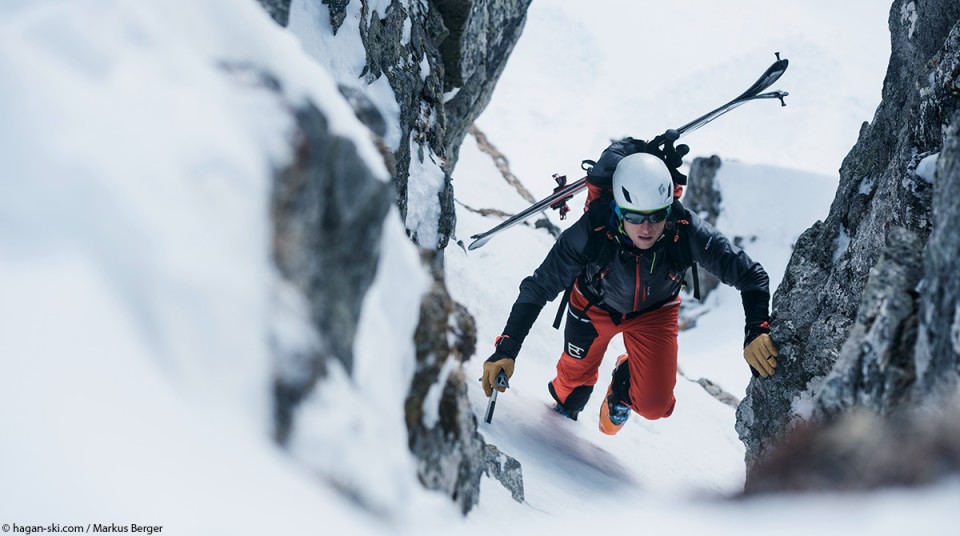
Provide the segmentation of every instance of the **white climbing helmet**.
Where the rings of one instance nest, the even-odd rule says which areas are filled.
[[[635,153],[621,159],[614,172],[612,180],[614,197],[617,204],[621,209],[632,211],[649,211],[662,209],[671,205],[673,201],[673,183],[670,171],[661,159],[648,153]]]

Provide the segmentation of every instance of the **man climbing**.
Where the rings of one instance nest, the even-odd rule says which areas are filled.
[[[673,391],[676,382],[679,297],[686,269],[696,263],[741,292],[746,321],[744,357],[755,373],[766,378],[775,372],[777,351],[768,333],[769,278],[763,268],[706,222],[674,200],[674,178],[663,158],[643,152],[623,157],[612,172],[613,198],[591,201],[588,212],[562,234],[537,270],[521,282],[519,294],[492,356],[483,364],[482,387],[490,397],[498,372],[512,376],[520,347],[545,303],[567,289],[569,307],[564,334],[564,348],[556,367],[556,376],[548,385],[556,411],[576,421],[598,381],[598,370],[611,337],[622,332],[627,353],[619,357],[600,410],[600,431],[616,435],[633,411],[650,420],[671,416],[676,402]]]

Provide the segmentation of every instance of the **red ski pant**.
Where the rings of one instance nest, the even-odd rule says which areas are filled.
[[[645,418],[653,420],[671,416],[676,402],[674,391],[677,371],[679,298],[657,309],[615,324],[609,313],[592,306],[584,313],[589,303],[576,287],[571,291],[564,336],[564,350],[556,367],[557,375],[550,383],[552,395],[569,410],[582,411],[598,379],[598,370],[610,340],[618,333],[622,333],[628,357],[629,378],[628,403],[632,410]]]

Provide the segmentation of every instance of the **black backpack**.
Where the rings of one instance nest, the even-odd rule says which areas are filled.
[[[671,141],[664,141],[660,136],[649,142],[629,137],[613,141],[601,154],[600,158],[596,161],[590,160],[584,160],[581,167],[587,171],[586,179],[588,186],[612,192],[612,179],[614,171],[622,158],[629,155],[642,152],[654,155],[663,160],[670,172],[675,186],[674,198],[679,198],[683,187],[687,182],[687,177],[678,170],[682,163],[682,157],[689,152],[689,147],[684,144],[675,147]]]

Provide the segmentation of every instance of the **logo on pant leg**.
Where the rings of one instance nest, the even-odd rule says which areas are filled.
[[[583,357],[584,349],[573,344],[568,342],[567,353],[572,357],[576,359],[582,359]]]

